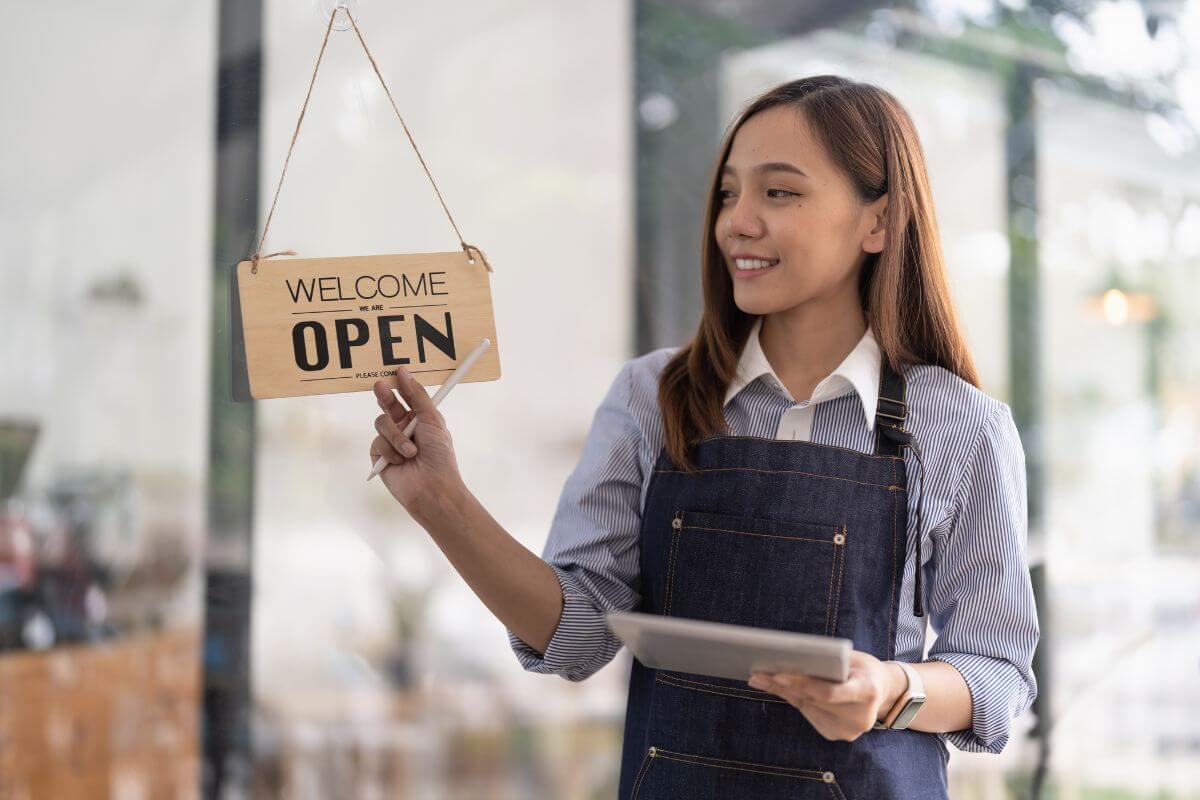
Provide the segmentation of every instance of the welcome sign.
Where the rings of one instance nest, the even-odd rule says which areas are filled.
[[[259,260],[256,273],[250,260],[237,264],[236,281],[250,397],[261,399],[369,390],[377,379],[393,376],[401,365],[423,385],[440,385],[485,336],[493,343],[463,378],[463,382],[498,380],[500,368],[488,270],[478,257],[473,264],[465,251],[304,259]]]

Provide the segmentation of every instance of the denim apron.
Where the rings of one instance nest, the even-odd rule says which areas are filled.
[[[640,524],[641,612],[845,638],[883,661],[893,658],[907,536],[907,487],[905,465],[896,442],[907,436],[904,380],[882,359],[875,455],[811,442],[722,435],[699,441],[693,450],[701,473],[688,476],[661,450],[651,478]],[[945,800],[948,752],[939,735],[909,730],[870,730],[852,742],[826,740],[798,710],[776,695],[754,689],[744,681],[648,668],[633,658],[627,704],[619,794],[620,800],[811,798],[842,800]]]

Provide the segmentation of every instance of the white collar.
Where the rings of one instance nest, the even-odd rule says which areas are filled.
[[[881,351],[869,325],[863,336],[852,350],[835,369],[814,388],[810,405],[841,396],[852,390],[857,391],[864,413],[868,430],[873,431],[880,383]],[[759,336],[762,320],[760,315],[752,327],[738,364],[738,373],[728,388],[724,400],[725,405],[746,386],[762,375],[769,375],[774,385],[787,396],[787,391],[762,351]]]

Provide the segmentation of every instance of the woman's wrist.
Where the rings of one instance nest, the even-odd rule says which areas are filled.
[[[907,675],[899,665],[892,661],[881,662],[886,678],[884,696],[877,713],[877,720],[883,722],[907,689],[908,683]]]
[[[458,528],[467,515],[467,506],[475,499],[463,481],[456,480],[434,491],[427,492],[410,510],[411,515],[426,531],[433,535],[440,531]]]

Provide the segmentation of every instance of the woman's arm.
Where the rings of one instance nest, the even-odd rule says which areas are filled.
[[[544,653],[559,623],[563,608],[562,589],[550,565],[511,536],[483,506],[464,484],[460,484],[414,505],[413,517],[427,532],[452,565],[491,612],[511,631],[539,652]]]
[[[756,673],[748,683],[755,688],[776,694],[801,711],[815,728],[828,739],[852,741],[873,728],[875,722],[884,719],[906,689],[907,678],[900,666],[880,660],[866,652],[852,651],[849,676],[845,682],[837,683],[793,673]],[[921,675],[927,699],[908,728],[926,732],[951,732],[971,727],[972,699],[967,685],[961,674],[947,663],[924,662],[912,665]]]
[[[910,665],[920,673],[927,699],[908,727],[915,730],[927,732],[950,732],[963,730],[971,727],[972,713],[972,699],[967,683],[957,669],[943,662],[929,661]],[[893,693],[886,698],[881,717],[889,711],[906,689],[906,679],[899,666],[887,665],[893,674],[900,673]]]
[[[610,661],[621,646],[604,621],[604,610],[634,608],[639,598],[636,590],[642,473],[639,451],[642,433],[630,407],[634,362],[629,362],[620,370],[595,414],[579,462],[564,486],[542,558],[531,552],[505,531],[468,489],[459,474],[448,429],[424,390],[401,368],[397,374],[399,390],[414,411],[407,413],[382,381],[376,385],[376,395],[385,413],[375,423],[380,436],[372,443],[371,460],[381,454],[393,464],[380,475],[392,493],[427,532],[479,598],[508,629],[510,644],[524,670],[558,674],[569,680],[581,681]],[[417,414],[416,449],[400,431],[412,412]]]
[[[1031,663],[1041,632],[1027,562],[1027,507],[1024,450],[1009,407],[999,402],[976,435],[955,494],[953,521],[936,546],[937,567],[929,589],[927,608],[937,639],[928,650],[928,661],[948,663],[961,673],[973,698],[971,725],[950,733],[947,740],[960,750],[1000,753],[1010,738],[1013,720],[1030,706],[1038,691]]]
[[[369,451],[372,461],[381,455],[390,463],[380,475],[384,485],[426,531],[479,598],[507,627],[535,647],[545,647],[557,626],[563,607],[563,593],[552,567],[506,532],[467,488],[458,469],[452,441],[444,416],[437,410],[425,389],[401,366],[396,372],[396,385],[408,407],[398,401],[385,381],[375,382],[375,395],[383,413],[374,422],[378,434]],[[402,430],[415,415],[417,423],[411,440]]]

